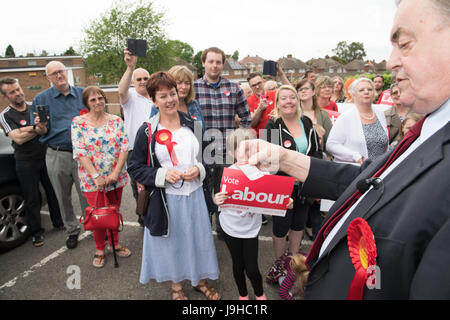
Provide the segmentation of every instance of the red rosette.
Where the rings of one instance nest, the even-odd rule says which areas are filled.
[[[349,254],[356,271],[355,275],[350,286],[347,298],[349,300],[362,300],[363,292],[368,276],[367,269],[371,266],[375,266],[377,254],[374,235],[368,223],[363,218],[355,218],[350,224],[347,230],[347,239],[349,251]]]
[[[80,116],[84,115],[85,114],[89,113],[90,112],[86,109],[82,109],[80,112]]]
[[[156,132],[155,137],[156,142],[160,144],[161,145],[165,145],[169,153],[170,158],[174,167],[178,165],[178,160],[175,153],[174,148],[174,147],[177,143],[176,142],[172,142],[172,132],[166,129],[163,129]]]

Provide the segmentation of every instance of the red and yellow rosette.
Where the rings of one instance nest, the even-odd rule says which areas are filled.
[[[374,235],[368,223],[363,218],[355,218],[350,224],[347,231],[347,239],[350,257],[355,268],[356,272],[349,289],[347,300],[362,300],[364,287],[369,275],[367,271],[368,268],[376,265],[376,260],[377,254]]]
[[[156,142],[160,144],[161,145],[165,145],[168,151],[171,160],[174,167],[178,165],[178,160],[175,153],[174,148],[174,147],[177,143],[176,142],[172,142],[172,132],[166,129],[163,129],[156,132],[155,137]]]
[[[81,116],[90,112],[89,111],[88,109],[83,109],[81,110],[80,111],[80,116]]]

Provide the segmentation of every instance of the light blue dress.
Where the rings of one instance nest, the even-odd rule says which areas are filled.
[[[154,279],[158,282],[172,281],[176,283],[185,280],[190,280],[193,286],[198,285],[199,281],[203,279],[217,280],[219,276],[219,271],[215,246],[212,234],[210,220],[201,183],[198,188],[185,194],[175,194],[166,192],[167,203],[169,212],[169,237],[159,237],[151,236],[149,230],[145,227],[144,234],[140,283],[145,284]],[[188,142],[198,143],[194,135],[187,129],[181,129],[186,131],[180,131],[174,134],[173,138],[177,145],[174,150],[182,167],[185,159],[195,159],[194,154],[198,153],[198,146],[194,148],[177,149],[190,144]],[[154,151],[163,168],[171,166],[167,150],[161,149]],[[167,152],[167,159],[160,159],[160,153]],[[189,189],[186,182],[183,188]],[[186,141],[190,138],[196,141]],[[190,167],[192,163],[186,166]]]

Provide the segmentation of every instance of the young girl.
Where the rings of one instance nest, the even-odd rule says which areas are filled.
[[[411,112],[406,115],[406,116],[401,125],[400,132],[395,140],[391,143],[390,148],[392,149],[396,147],[397,145],[411,128],[417,122],[423,117],[423,115],[412,112]]]
[[[280,297],[284,300],[294,300],[294,296],[298,293],[303,296],[304,295],[304,291],[309,273],[305,263],[306,257],[301,254],[295,254],[290,257],[290,261],[288,265],[286,277],[280,277],[279,280],[280,284],[279,293]]]
[[[224,232],[224,239],[232,257],[233,275],[240,295],[239,300],[249,300],[246,282],[245,273],[246,273],[254,289],[256,300],[267,300],[263,290],[263,283],[261,274],[258,265],[258,235],[262,222],[262,215],[249,212],[238,211],[231,209],[222,209],[219,218],[220,224]],[[249,130],[243,129],[237,129],[227,138],[227,150],[234,155],[239,144],[243,141],[255,138]],[[228,197],[226,192],[219,192],[214,196],[214,201],[217,206],[221,206]],[[237,169],[236,165],[232,165],[230,169]]]

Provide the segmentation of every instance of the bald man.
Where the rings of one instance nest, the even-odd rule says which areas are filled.
[[[138,57],[131,55],[131,53],[128,49],[124,49],[124,61],[127,66],[127,68],[119,84],[119,93],[120,103],[123,110],[124,118],[124,124],[129,140],[129,155],[128,159],[130,159],[133,148],[136,135],[138,130],[144,121],[149,121],[151,110],[154,107],[151,99],[147,91],[147,83],[150,76],[148,71],[142,68],[136,68]],[[131,185],[133,192],[133,196],[137,199],[138,192],[136,182],[131,178]],[[138,221],[143,227],[143,223],[140,216]],[[133,88],[129,87],[133,84]]]
[[[38,94],[33,101],[31,109],[31,123],[35,124],[37,134],[41,136],[39,140],[43,144],[48,144],[48,148],[46,154],[46,162],[49,177],[55,191],[68,237],[66,241],[67,248],[72,249],[76,248],[80,231],[80,225],[76,217],[72,204],[72,187],[74,183],[79,196],[80,206],[82,211],[78,214],[84,213],[85,209],[88,205],[80,189],[76,162],[73,158],[71,136],[71,123],[73,118],[80,115],[80,111],[84,108],[81,97],[84,88],[69,85],[68,78],[68,72],[63,63],[56,61],[52,61],[46,65],[46,76],[52,87]],[[48,115],[48,119],[39,119],[37,112],[37,106],[45,106]]]

